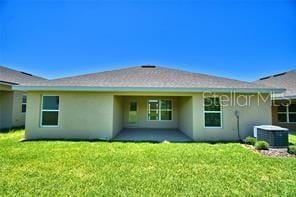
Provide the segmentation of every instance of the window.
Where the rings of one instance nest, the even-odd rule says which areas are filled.
[[[204,109],[205,127],[221,128],[220,127],[222,126],[222,114],[220,102],[219,98],[205,98],[204,101]]]
[[[22,95],[21,111],[22,113],[26,113],[26,108],[27,100],[27,96],[26,95]]]
[[[130,111],[137,111],[137,102],[136,101],[132,101],[131,103],[130,101]]]
[[[171,100],[160,100],[160,120],[172,120],[172,104]]]
[[[59,105],[59,96],[43,96],[42,98],[42,102],[41,119],[41,126],[58,126]]]
[[[149,100],[148,107],[148,119],[151,120],[159,120],[159,100]]]
[[[287,120],[287,106],[278,106],[278,122],[284,122],[282,123],[287,122],[288,118]]]
[[[283,123],[296,123],[296,104],[289,104],[291,105],[287,105],[283,106],[284,105],[278,106],[277,110],[278,112],[277,111],[278,117],[278,122]]]
[[[289,123],[296,123],[296,104],[291,104],[288,108]]]
[[[148,120],[172,120],[172,101],[170,100],[149,100],[148,103]]]

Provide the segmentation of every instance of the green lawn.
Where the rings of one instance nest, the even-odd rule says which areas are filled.
[[[296,145],[296,133],[292,135],[289,135],[289,142],[292,144]]]
[[[18,142],[23,136],[23,130],[14,133],[0,134],[0,196],[11,195],[47,195],[54,194],[59,196],[70,195],[76,196],[85,195],[114,195],[118,196],[159,195],[194,195],[198,194],[209,195],[223,194],[228,195],[270,195],[274,194],[296,196],[296,158],[270,158],[253,152],[237,143],[221,144],[212,145],[207,143],[169,144],[164,143],[160,144],[146,143],[72,142],[52,141]],[[290,139],[296,141],[294,136]]]

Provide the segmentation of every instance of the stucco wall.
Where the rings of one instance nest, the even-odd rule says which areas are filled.
[[[0,129],[7,128],[17,127],[26,125],[25,124],[25,113],[21,113],[22,96],[25,92],[15,91],[0,91]]]
[[[24,92],[16,91],[14,91],[13,94],[13,99],[12,116],[12,126],[15,127],[23,126],[25,125],[25,121],[26,113],[22,113],[22,97],[24,94]]]
[[[121,97],[116,96],[114,97],[113,112],[113,137],[114,137],[122,130],[123,126],[123,98]]]
[[[112,138],[113,118],[113,95],[109,94],[99,93],[68,92],[30,92],[26,94],[28,99],[27,105],[26,128],[26,138],[29,139],[51,138],[70,139],[100,139],[98,138],[108,139]],[[40,115],[41,97],[43,95],[52,95],[59,96],[60,107],[59,118],[59,126],[54,128],[40,127]]]
[[[192,101],[192,97],[179,97],[178,99],[179,121],[178,128],[188,136],[192,138],[194,137],[193,134],[193,112]]]
[[[248,106],[238,106],[237,104],[233,104],[226,106],[222,106],[222,128],[205,128],[204,123],[203,94],[196,94],[193,98],[193,102],[194,104],[193,109],[194,117],[193,121],[194,139],[198,141],[225,141],[238,140],[237,127],[237,120],[234,114],[236,110],[240,111],[240,129],[241,137],[244,138],[252,135],[254,125],[271,124],[271,102],[270,98],[265,102],[261,101],[261,100],[257,95],[253,95],[248,102]],[[237,96],[240,104],[243,104],[245,101],[244,97],[240,97],[238,93]],[[249,97],[251,94],[242,94]],[[269,95],[263,94],[267,97]],[[259,105],[257,104],[259,100]]]
[[[125,96],[123,97],[124,107],[124,127],[127,128],[135,128],[133,127],[140,128],[177,128],[178,126],[178,106],[177,97],[171,97],[151,96],[134,96],[128,97],[130,96]],[[148,120],[148,100],[151,99],[168,99],[172,100],[173,110],[173,120],[158,121],[154,121]],[[131,101],[137,101],[138,105],[138,120],[136,124],[129,124],[128,120],[129,114],[129,106]]]
[[[9,85],[0,84],[0,91],[11,91],[11,86]]]
[[[0,91],[0,129],[7,128],[13,127],[12,126],[12,109],[13,93],[10,91]]]
[[[252,135],[253,125],[271,124],[271,114],[270,99],[265,102],[260,102],[258,107],[258,96],[251,97],[249,106],[240,106],[234,105],[226,106],[222,106],[222,128],[204,128],[204,121],[203,95],[198,93],[192,94],[175,94],[163,96],[147,95],[137,96],[135,93],[134,96],[128,96],[128,92],[124,95],[107,93],[67,92],[46,92],[42,93],[38,92],[29,92],[28,95],[26,126],[26,138],[30,139],[43,138],[89,139],[93,139],[104,138],[109,139],[115,136],[122,127],[131,128],[129,127],[148,128],[178,128],[197,141],[223,141],[238,140],[236,118],[234,114],[236,110],[240,110],[240,129],[242,138]],[[48,95],[56,95],[60,96],[59,126],[55,128],[40,128],[40,116],[41,94]],[[151,121],[147,120],[147,109],[148,99],[172,99],[173,103],[173,121]],[[129,102],[133,100],[138,101],[138,124],[131,126],[128,122]],[[243,98],[240,98],[240,103],[243,103]]]

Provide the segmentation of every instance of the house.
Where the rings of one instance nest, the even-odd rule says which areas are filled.
[[[28,99],[27,105],[26,134],[26,139],[113,139],[124,130],[132,130],[140,133],[144,129],[156,133],[166,129],[181,133],[196,141],[224,141],[237,140],[252,134],[252,126],[260,124],[271,124],[271,101],[270,96],[273,91],[282,93],[282,89],[272,88],[262,85],[224,78],[151,65],[139,66],[110,71],[63,78],[53,80],[33,82],[25,85],[14,86],[13,89],[19,91],[26,91]]]
[[[272,120],[273,124],[288,128],[291,130],[295,130],[296,132],[296,70],[286,72],[277,74],[270,76],[264,77],[255,82],[258,84],[262,84],[274,87],[283,88],[287,90],[281,94],[277,94],[273,97],[274,103],[273,101],[272,112]]]
[[[33,82],[37,81],[44,80],[43,78],[32,75],[27,73],[15,70],[10,69],[6,67],[0,66],[0,129],[10,128],[15,127],[24,126],[25,123],[26,105],[27,100],[25,92],[22,91],[12,90],[12,85],[20,85],[24,84],[28,82]]]

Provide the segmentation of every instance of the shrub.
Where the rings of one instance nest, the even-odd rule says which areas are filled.
[[[248,137],[245,139],[245,143],[251,145],[253,145],[254,146],[257,140],[256,138],[252,137]]]
[[[291,154],[295,154],[296,156],[296,145],[292,145],[288,147],[288,152]]]
[[[269,143],[268,143],[265,141],[257,141],[255,144],[255,148],[258,150],[268,150],[269,148]]]

